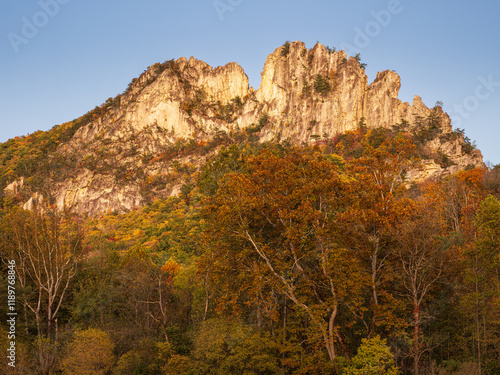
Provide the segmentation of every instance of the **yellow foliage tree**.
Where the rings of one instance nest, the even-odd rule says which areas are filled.
[[[69,346],[65,357],[62,363],[62,367],[66,374],[75,375],[104,375],[111,369],[115,362],[115,358],[113,353],[114,345],[110,337],[106,332],[96,329],[86,329],[88,330],[78,332],[72,342]]]

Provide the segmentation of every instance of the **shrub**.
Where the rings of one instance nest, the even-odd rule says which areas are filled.
[[[465,136],[464,139],[464,144],[462,147],[463,151],[468,154],[469,154],[476,148],[476,144],[475,141],[471,141],[471,140],[469,137]]]
[[[281,56],[286,57],[289,55],[290,49],[290,41],[286,41],[283,45],[281,51]]]
[[[322,76],[321,74],[317,74],[315,78],[314,85],[313,85],[316,92],[317,92],[323,96],[327,96],[331,89],[331,87],[327,79]]]
[[[455,164],[449,157],[448,155],[440,151],[438,151],[438,157],[434,159],[442,168],[446,168],[450,166]]]
[[[258,124],[251,126],[249,126],[246,130],[248,134],[251,134],[259,132],[263,127],[269,123],[269,117],[267,113],[264,113],[259,119]]]
[[[368,66],[367,65],[366,63],[361,63],[361,58],[359,53],[354,56],[354,59],[358,61],[360,68],[364,69]]]
[[[326,51],[330,54],[334,53],[336,50],[336,48],[335,47],[331,47],[327,45],[325,45],[325,47]]]
[[[303,84],[302,93],[302,97],[305,98],[310,96],[311,90],[311,86],[304,80]]]

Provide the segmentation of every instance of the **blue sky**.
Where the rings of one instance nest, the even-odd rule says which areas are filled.
[[[310,49],[317,41],[353,53],[360,52],[370,83],[378,72],[387,69],[396,70],[402,78],[401,100],[411,102],[416,93],[429,107],[442,100],[445,109],[453,118],[455,127],[464,128],[467,136],[476,141],[486,160],[496,164],[500,163],[500,112],[500,21],[500,2],[488,0],[471,1],[457,0],[359,0],[355,1],[241,0],[145,0],[141,1],[115,0],[25,0],[3,2],[0,19],[0,141],[39,130],[47,130],[53,126],[76,118],[124,90],[133,77],[137,77],[151,64],[185,56],[193,56],[217,67],[235,60],[244,68],[253,87],[257,89],[266,57],[287,40],[302,40]]]

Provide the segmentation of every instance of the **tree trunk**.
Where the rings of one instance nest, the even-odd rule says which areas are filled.
[[[327,348],[330,360],[332,361],[336,358],[336,354],[334,344],[334,339],[335,331],[334,322],[337,314],[337,310],[338,310],[337,306],[334,306],[334,308],[330,316],[328,327],[328,334],[325,338]]]
[[[420,321],[419,310],[420,306],[416,301],[414,304],[414,338],[413,349],[414,371],[414,375],[419,375],[419,362],[420,354],[419,356],[420,346]]]

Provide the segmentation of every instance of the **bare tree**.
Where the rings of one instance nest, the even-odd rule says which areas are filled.
[[[53,208],[42,209],[35,207],[33,211],[25,211],[19,208],[14,209],[3,218],[3,239],[1,247],[1,253],[4,260],[12,259],[16,261],[20,282],[34,290],[32,294],[24,296],[23,305],[34,314],[37,327],[39,347],[40,367],[48,367],[46,372],[42,368],[40,373],[48,373],[54,353],[47,353],[47,343],[52,341],[57,342],[57,315],[67,294],[71,281],[76,274],[83,252],[82,242],[83,236],[83,228],[79,221],[66,212],[59,212]],[[53,345],[50,351],[54,351],[57,346]],[[52,329],[56,323],[56,330]]]

